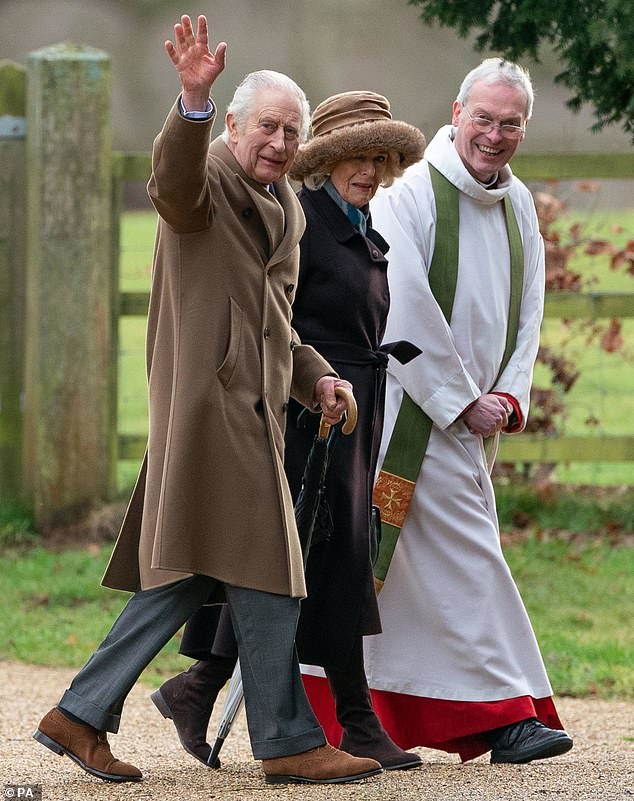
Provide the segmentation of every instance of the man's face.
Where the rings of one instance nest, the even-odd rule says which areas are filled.
[[[486,183],[511,159],[522,139],[512,139],[504,137],[499,126],[505,124],[519,126],[524,126],[526,122],[526,96],[523,90],[500,83],[490,84],[476,82],[473,86],[464,107],[458,101],[454,101],[452,123],[457,128],[454,144],[459,155],[469,173],[482,182]],[[476,130],[466,110],[474,117],[486,118],[497,124],[489,133],[482,133]]]
[[[226,120],[230,135],[229,147],[245,173],[254,180],[264,185],[277,181],[288,172],[298,148],[301,117],[300,101],[282,90],[272,89],[263,89],[257,94],[255,107],[244,123],[243,127],[239,128],[233,114],[228,114]]]

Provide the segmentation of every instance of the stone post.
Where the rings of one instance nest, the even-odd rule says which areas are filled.
[[[27,117],[27,206],[28,210],[25,417],[25,446],[24,451],[26,490],[39,524],[47,524],[110,495],[117,433],[112,430],[112,350],[111,189],[112,148],[111,143],[111,68],[109,56],[98,50],[63,44],[45,48],[29,55],[28,68]]]

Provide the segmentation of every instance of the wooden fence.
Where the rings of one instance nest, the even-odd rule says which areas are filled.
[[[0,503],[25,500],[33,509],[41,524],[115,493],[117,460],[141,458],[146,436],[117,436],[118,327],[120,316],[147,314],[148,293],[119,293],[119,231],[123,183],[148,179],[150,169],[149,155],[114,153],[111,146],[110,61],[105,52],[59,44],[30,54],[27,68],[0,61]],[[549,437],[524,435],[503,440],[499,455],[508,462],[634,461],[634,436]],[[514,171],[523,178],[634,178],[634,153],[617,154],[561,154],[515,156]],[[548,295],[545,312],[547,317],[602,318],[634,316],[634,294],[595,294],[589,295]]]

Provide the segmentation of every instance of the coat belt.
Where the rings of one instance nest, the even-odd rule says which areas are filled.
[[[327,361],[335,361],[339,363],[364,366],[375,366],[383,370],[387,369],[388,357],[391,355],[404,365],[423,352],[418,347],[407,341],[402,340],[382,345],[377,350],[353,344],[333,341],[307,340],[302,339],[302,343],[312,345]]]

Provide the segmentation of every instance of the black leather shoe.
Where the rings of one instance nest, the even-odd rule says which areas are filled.
[[[561,755],[569,751],[573,745],[573,741],[565,731],[561,730],[550,729],[535,718],[530,718],[489,732],[489,740],[492,747],[490,763],[510,763],[523,764],[539,759],[549,758]]]

